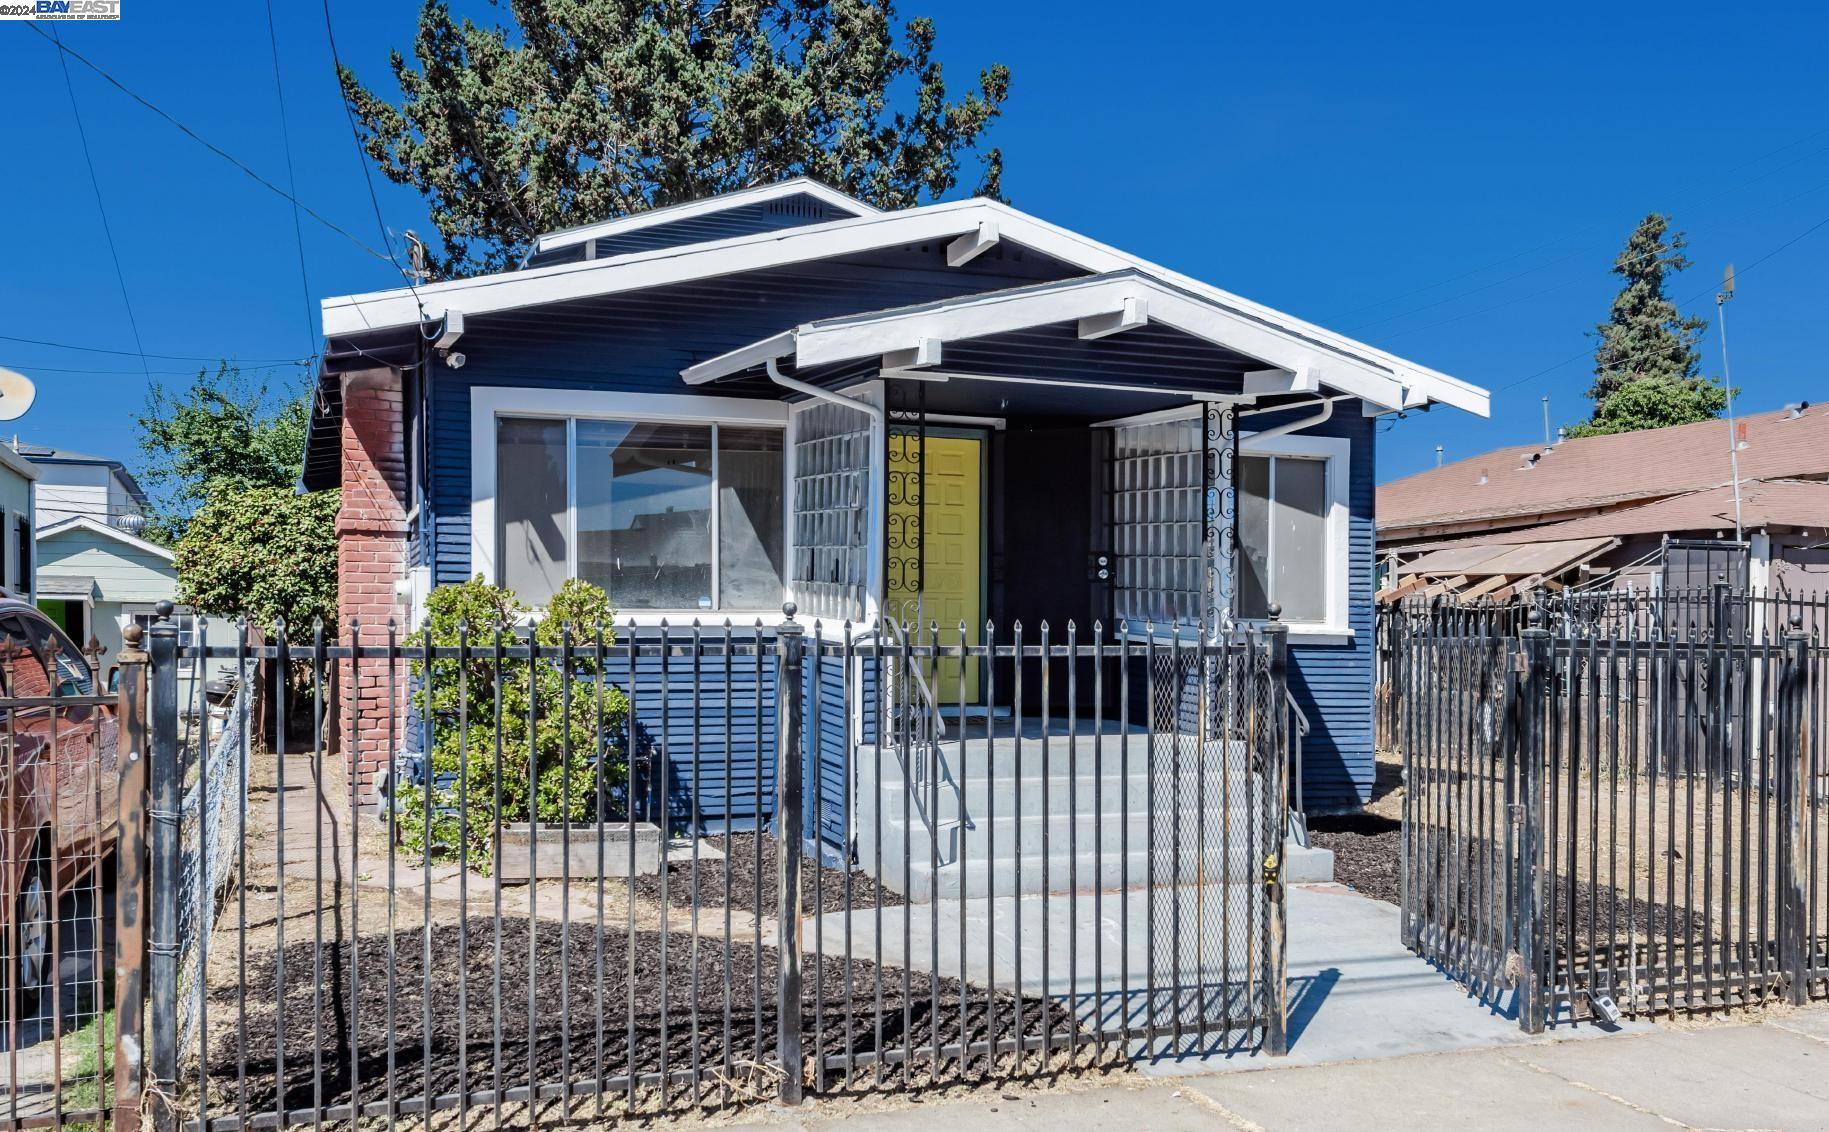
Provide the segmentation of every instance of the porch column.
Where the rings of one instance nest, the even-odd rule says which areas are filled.
[[[1204,564],[1203,603],[1202,617],[1207,640],[1216,641],[1234,623],[1236,612],[1237,511],[1234,481],[1238,444],[1235,410],[1230,404],[1209,401],[1203,405],[1204,445],[1204,514],[1202,543]]]

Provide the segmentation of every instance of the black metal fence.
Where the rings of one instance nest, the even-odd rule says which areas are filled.
[[[1528,1030],[1552,1020],[1698,1012],[1774,1000],[1798,1002],[1824,994],[1829,924],[1829,773],[1821,734],[1829,663],[1823,604],[1741,593],[1684,595],[1661,603],[1609,602],[1592,618],[1579,606],[1391,608],[1380,628],[1383,736],[1404,761],[1403,920],[1406,943],[1489,999],[1514,1002]]]
[[[43,1104],[11,1095],[14,1127],[79,1120],[206,1129],[414,1120],[440,1112],[459,1125],[536,1123],[1027,1075],[1187,1049],[1286,1049],[1282,861],[1291,727],[1282,626],[1208,640],[1170,629],[806,627],[790,611],[775,625],[463,627],[451,638],[363,628],[301,640],[202,623],[186,642],[166,616],[122,653],[118,690],[53,689],[58,710],[106,714],[109,754],[50,761],[82,768],[85,829],[115,828],[114,842],[87,847],[84,872],[114,910],[115,946],[89,941],[96,991],[118,1014],[81,1073],[55,1075]],[[11,1049],[30,1045],[19,987],[9,985]],[[40,700],[0,698],[10,737]]]

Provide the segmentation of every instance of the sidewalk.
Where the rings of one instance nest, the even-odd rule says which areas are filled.
[[[1754,1024],[1720,1025],[1694,1030],[1652,1029],[1589,1041],[1542,1043],[1365,1061],[1189,1076],[1170,1083],[1136,1077],[1055,1091],[996,1094],[986,1098],[910,1105],[900,1111],[823,1116],[813,1112],[768,1123],[821,1132],[839,1128],[917,1132],[941,1126],[952,1132],[1013,1128],[1068,1132],[1097,1129],[1161,1132],[1222,1129],[1372,1132],[1442,1128],[1493,1130],[1612,1129],[1829,1129],[1829,1008],[1813,1008]]]

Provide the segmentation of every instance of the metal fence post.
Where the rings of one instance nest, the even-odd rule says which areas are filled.
[[[1806,702],[1810,659],[1810,637],[1802,629],[1802,617],[1794,614],[1784,637],[1777,684],[1775,757],[1778,771],[1779,829],[1783,842],[1779,855],[1780,881],[1778,929],[1780,967],[1788,977],[1788,1002],[1803,1006],[1809,998],[1809,896],[1807,885],[1812,863],[1806,822],[1811,788],[1809,718]]]
[[[178,658],[178,627],[172,620],[173,602],[161,601],[154,607],[157,618],[147,634],[150,667],[148,705],[150,746],[147,762],[150,839],[148,922],[148,1052],[150,1064],[152,1113],[155,1130],[175,1127],[173,1103],[177,1086],[178,1018],[176,995],[180,874],[179,818],[180,798]]]
[[[1519,1022],[1525,1032],[1540,1033],[1545,1029],[1549,961],[1540,913],[1542,901],[1547,742],[1546,711],[1552,673],[1551,633],[1543,627],[1543,612],[1539,606],[1530,611],[1528,627],[1520,633],[1522,674],[1514,721],[1514,737],[1519,763],[1517,809],[1513,817],[1518,827],[1517,854],[1517,945],[1519,953]]]
[[[805,1073],[802,1063],[801,972],[801,943],[802,937],[800,879],[803,850],[803,728],[802,724],[804,629],[794,621],[796,606],[791,602],[783,605],[784,622],[777,627],[775,700],[777,740],[776,812],[778,905],[778,1046],[783,1074],[778,1092],[782,1103],[796,1105],[803,1101]]]
[[[1292,706],[1289,702],[1287,679],[1288,625],[1280,620],[1280,607],[1273,603],[1269,608],[1270,619],[1262,631],[1267,652],[1268,746],[1266,764],[1279,788],[1269,791],[1267,802],[1269,827],[1277,841],[1266,864],[1264,881],[1269,888],[1267,904],[1267,987],[1270,997],[1265,1042],[1266,1053],[1280,1057],[1288,1052],[1287,1020],[1288,996],[1286,969],[1286,896],[1283,855],[1289,821],[1288,796],[1289,740],[1292,729],[1287,725]]]
[[[146,809],[148,725],[147,708],[147,654],[141,647],[144,629],[132,622],[124,629],[117,684],[117,757],[119,780],[116,849],[116,925],[114,955],[116,979],[116,1052],[114,1070],[113,1128],[118,1132],[139,1132],[144,1068],[146,867],[147,863]]]

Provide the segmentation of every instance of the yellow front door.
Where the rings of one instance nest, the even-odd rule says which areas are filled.
[[[937,621],[940,645],[959,644],[958,626],[964,621],[966,643],[979,642],[984,618],[982,599],[982,489],[983,441],[974,437],[892,434],[889,438],[890,473],[888,607],[890,615],[905,624],[920,620],[922,634]],[[943,659],[927,669],[930,686],[943,706],[967,702],[975,702],[978,695],[978,663]]]

